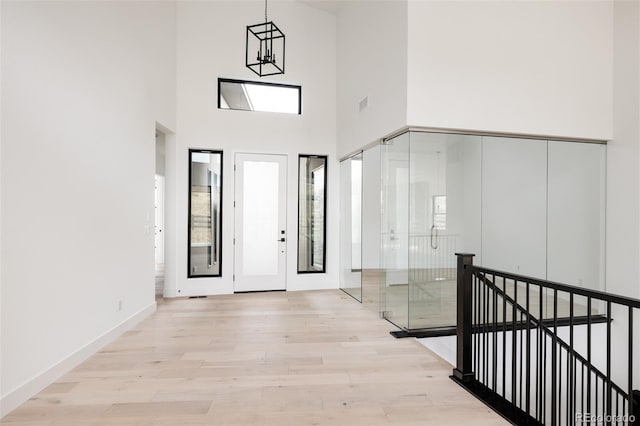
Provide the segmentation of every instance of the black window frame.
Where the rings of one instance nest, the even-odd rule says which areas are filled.
[[[327,273],[327,255],[326,251],[327,243],[327,215],[328,193],[328,155],[304,154],[299,154],[297,168],[298,168],[297,179],[298,183],[297,187],[298,209],[297,220],[296,261],[298,274],[314,274]],[[319,158],[324,159],[325,163],[324,184],[324,200],[323,213],[324,217],[323,224],[323,266],[321,270],[310,270],[300,271],[300,246],[300,214],[301,210],[300,189],[300,162],[301,158]]]
[[[223,78],[219,77],[217,87],[218,92],[217,101],[217,109],[236,111],[260,112],[269,113],[268,111],[259,111],[242,109],[222,108],[221,105],[221,84],[224,83],[251,84],[266,86],[289,88],[298,90],[298,111],[297,115],[302,115],[302,86],[289,84],[268,82],[249,80]],[[283,114],[278,112],[271,112],[272,113]]]
[[[222,233],[223,225],[223,211],[224,171],[223,162],[224,156],[222,150],[189,148],[188,153],[188,212],[187,257],[187,278],[218,278],[222,277],[223,267],[223,237]],[[219,269],[217,274],[197,275],[193,275],[191,271],[191,229],[192,221],[191,217],[192,179],[192,153],[220,154],[220,204],[219,208],[220,214],[219,255]]]

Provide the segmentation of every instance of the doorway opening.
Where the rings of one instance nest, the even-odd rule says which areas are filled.
[[[166,134],[156,129],[155,138],[155,178],[154,201],[154,220],[155,272],[155,299],[162,299],[164,294],[165,270],[165,189],[166,169],[165,165],[166,153]]]

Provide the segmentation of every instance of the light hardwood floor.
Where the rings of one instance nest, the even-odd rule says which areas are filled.
[[[326,291],[259,293],[211,297],[204,299],[171,299],[160,304],[156,313],[0,421],[6,426],[109,425],[188,425],[441,425],[499,425],[508,423],[449,379],[451,367],[413,339],[395,339],[389,335],[390,325],[341,291]]]

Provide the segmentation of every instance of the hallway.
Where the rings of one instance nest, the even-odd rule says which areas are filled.
[[[157,312],[4,418],[1,423],[8,426],[111,425],[415,425],[496,425],[508,423],[449,379],[452,367],[412,339],[395,339],[389,335],[390,325],[339,290],[239,294],[196,299],[172,299],[160,302]]]

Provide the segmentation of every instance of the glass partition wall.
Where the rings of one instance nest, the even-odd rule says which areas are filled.
[[[408,287],[409,311],[408,320],[410,329],[450,326],[456,323],[456,252],[475,252],[480,258],[480,211],[481,189],[479,176],[481,157],[481,137],[475,136],[419,133],[410,133],[409,160],[409,225],[408,254],[409,276]]]
[[[380,156],[382,145],[375,145],[363,151],[362,156],[362,260],[362,301],[365,307],[376,313],[380,311],[380,282],[383,277],[381,273],[381,260],[380,256],[381,236],[381,207],[380,198],[381,192],[380,187],[381,179]]]
[[[381,255],[382,277],[380,291],[380,307],[382,316],[400,328],[409,328],[408,313],[409,281],[409,214],[408,210],[409,202],[409,133],[406,133],[384,143],[381,150]]]
[[[360,302],[362,301],[362,183],[362,163],[363,155],[360,153],[354,156],[344,160],[340,164],[340,179],[341,183],[340,198],[340,279],[340,288]]]
[[[456,252],[475,253],[474,263],[491,268],[600,290],[604,289],[604,224],[605,146],[595,144],[438,133],[408,132],[384,142],[380,151],[380,217],[381,225],[380,240],[379,308],[383,317],[402,329],[414,330],[455,326],[456,320]],[[514,283],[507,283],[507,292],[514,292]],[[545,317],[554,314],[549,306]]]
[[[382,184],[382,236],[381,255],[385,279],[381,291],[381,314],[400,328],[415,329],[449,326],[455,324],[456,251],[469,251],[479,253],[480,218],[480,137],[459,135],[409,132],[384,143],[381,156]]]

